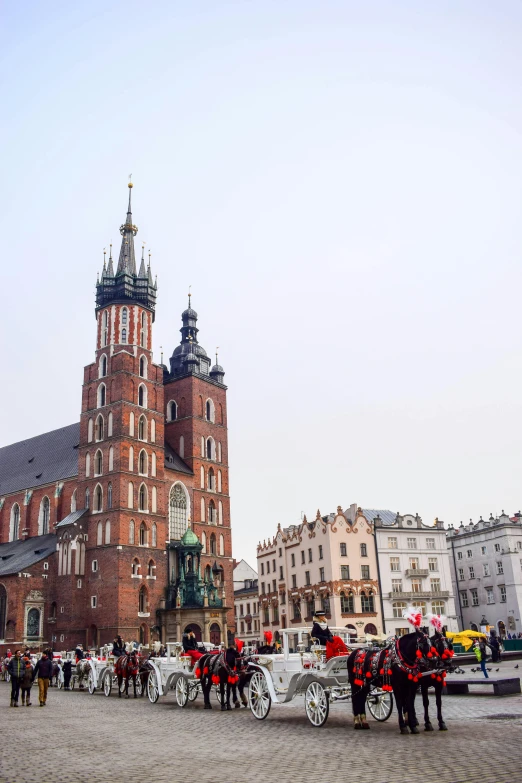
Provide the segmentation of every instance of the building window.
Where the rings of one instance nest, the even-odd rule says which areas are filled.
[[[361,543],[360,546],[360,556],[363,557],[367,557],[367,546],[365,543]]]
[[[441,582],[439,578],[432,578],[430,581],[430,586],[431,592],[436,593],[441,591]]]
[[[388,548],[390,548],[397,549],[398,543],[397,537],[388,537]]]
[[[134,519],[133,521],[131,518],[129,525],[129,544],[134,546],[135,527]]]
[[[300,601],[294,601],[292,605],[293,609],[293,620],[301,620],[301,612]]]
[[[308,562],[312,562],[313,561],[312,550],[310,547],[308,550]]]
[[[98,512],[103,511],[103,493],[101,485],[97,485],[95,492],[95,506],[94,510]]]
[[[341,565],[341,579],[344,580],[349,580],[350,578],[349,569],[349,565]]]
[[[262,561],[260,565],[261,567],[261,575],[264,575],[264,564]]]
[[[310,573],[309,571],[305,571],[305,583],[307,586],[311,584],[310,579]]]
[[[274,558],[272,561],[272,567],[274,573],[276,570],[276,561]]]
[[[479,606],[478,590],[476,589],[471,589],[472,605],[473,606]]]
[[[411,580],[411,589],[413,593],[418,593],[422,592],[422,580],[417,578]]]
[[[102,415],[101,414],[97,417],[96,424],[96,440],[99,441],[103,440],[104,436],[104,420]]]
[[[301,564],[305,564],[305,553],[303,549],[301,552]]]
[[[406,603],[401,601],[402,602],[393,602],[392,608],[393,612],[393,617],[396,618],[401,618],[403,617],[403,613],[406,609]]]
[[[97,407],[101,407],[105,406],[106,402],[106,389],[105,384],[102,383],[98,388],[98,403]]]
[[[324,582],[325,580],[325,571],[324,567],[321,567],[319,570],[319,580],[320,582]]]
[[[469,578],[471,579],[475,578],[474,569],[473,565],[472,567],[471,565],[468,570],[469,570]]]
[[[484,563],[483,566],[483,575],[486,576],[490,576],[490,572],[489,565],[488,563]]]
[[[428,559],[428,567],[429,571],[433,572],[437,572],[438,570],[438,562],[437,558],[431,557],[429,558]]]
[[[370,569],[369,565],[362,565],[361,568],[361,578],[364,579],[370,579]]]
[[[168,405],[168,420],[171,421],[175,421],[177,418],[177,403],[174,401],[170,401]]]
[[[340,542],[340,556],[345,557],[347,556],[347,548],[346,543],[342,542],[341,544]]]
[[[108,486],[107,497],[107,508],[110,509],[112,508],[112,483],[109,482]]]
[[[501,549],[500,544],[496,543],[495,546],[495,552],[500,552]]]
[[[266,565],[266,572],[267,574],[270,573],[270,562],[271,561],[267,560]]]
[[[144,312],[142,312],[141,317],[140,343],[141,347],[146,347],[146,316]]]
[[[431,610],[433,614],[436,614],[441,615],[445,614],[445,603],[442,601],[432,601],[431,606]]]
[[[435,539],[433,538],[427,538],[426,541],[426,548],[429,549],[433,550],[436,548],[435,545]]]
[[[261,582],[261,595],[264,595],[265,593],[265,582]]]
[[[97,606],[97,597],[95,596],[91,596],[91,608],[96,608]]]
[[[504,573],[503,570],[503,565],[502,561],[496,561],[497,575],[501,575]]]
[[[326,595],[321,597],[321,603],[322,611],[323,611],[328,615],[330,615],[330,596]]]
[[[297,579],[296,574],[293,574],[292,577],[292,588],[296,588],[297,586]]]
[[[264,624],[268,624],[270,623],[269,612],[269,607],[267,606],[266,605],[263,609],[264,620]]]
[[[473,556],[473,551],[468,549],[466,555],[468,559],[471,559]]]
[[[464,575],[464,570],[463,568],[459,568],[458,571],[458,577],[460,581],[464,580],[465,576]]]
[[[93,421],[91,417],[88,422],[88,443],[92,442],[93,438]]]
[[[458,551],[457,554],[457,558],[458,560],[462,560],[463,556],[462,552],[460,551]]]
[[[308,617],[312,618],[315,613],[315,600],[312,598],[306,602],[307,606],[307,617]]]
[[[487,553],[487,548],[486,546],[482,546],[481,549],[481,553],[482,555],[486,555]]]
[[[409,558],[410,570],[415,570],[413,571],[419,570],[419,561],[418,557],[413,557]]]
[[[213,401],[209,398],[206,402],[206,420],[210,422],[214,422],[215,420],[215,409]]]
[[[342,613],[354,613],[354,596],[352,592],[349,592],[347,596],[344,592],[340,592],[341,610]]]
[[[390,570],[393,572],[399,572],[400,570],[400,559],[397,557],[391,557],[390,560]]]
[[[410,549],[416,549],[417,547],[417,539],[415,538],[408,537],[407,540],[407,547]]]
[[[93,572],[97,572],[98,570],[98,562],[97,560],[93,560],[91,565],[92,571]]]
[[[139,593],[139,604],[138,609],[140,613],[147,613],[148,611],[147,592],[145,587],[141,587]]]
[[[468,595],[466,590],[460,592],[461,598],[461,600],[463,608],[467,608],[469,605]]]
[[[90,491],[88,487],[85,491],[85,508],[88,509],[90,508]]]
[[[105,543],[106,545],[110,544],[110,533],[111,525],[110,520],[107,520],[105,524]]]
[[[50,503],[49,499],[46,495],[42,500],[40,508],[40,516],[39,533],[42,535],[46,535],[49,533],[50,511]]]
[[[499,585],[500,595],[500,602],[506,602],[506,587],[502,585],[500,587]]]
[[[147,489],[145,485],[141,483],[139,491],[139,510],[143,511],[147,511],[148,507],[148,500]]]
[[[391,580],[392,586],[392,592],[397,593],[399,593],[403,591],[402,583],[402,579],[393,579]]]
[[[209,524],[217,524],[217,517],[216,508],[215,504],[213,500],[210,500],[208,508],[209,519],[208,520]]]
[[[494,592],[493,588],[486,588],[486,592],[487,604],[493,604],[494,602]]]
[[[147,540],[148,538],[147,533],[147,529],[145,523],[142,522],[139,529],[139,545],[142,546],[147,546]]]
[[[293,552],[291,555],[291,567],[295,567],[295,555]]]
[[[323,559],[323,549],[322,545],[319,545],[319,558],[320,560]]]
[[[141,450],[139,454],[138,467],[139,473],[142,475],[147,475],[148,472],[147,467],[147,455],[145,450]]]
[[[138,405],[141,407],[147,407],[147,392],[146,388],[144,384],[140,384],[138,391]]]
[[[140,377],[146,377],[146,359],[143,355],[141,358],[140,356],[139,369],[139,373]]]
[[[20,531],[20,510],[19,506],[16,502],[12,507],[11,512],[11,523],[10,525],[11,529],[11,533],[10,540],[13,541],[18,540]]]
[[[103,459],[101,449],[96,452],[94,463],[95,467],[95,475],[100,476],[103,472]]]
[[[364,613],[374,613],[374,598],[373,594],[371,590],[369,590],[367,595],[365,591],[361,591],[361,611]]]
[[[283,573],[283,566],[280,566],[279,569],[279,579],[281,582],[284,578]]]
[[[206,442],[206,453],[207,459],[212,460],[216,459],[215,458],[215,446],[214,441],[212,438],[208,438]]]

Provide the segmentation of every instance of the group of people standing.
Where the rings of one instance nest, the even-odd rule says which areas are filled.
[[[16,650],[14,654],[9,657],[7,667],[11,680],[11,697],[10,706],[15,708],[19,706],[18,702],[21,694],[22,706],[31,706],[31,689],[35,679],[38,681],[39,703],[41,707],[46,706],[48,689],[53,672],[53,664],[52,651],[45,650],[38,661],[33,665],[28,647],[22,655],[22,650]]]

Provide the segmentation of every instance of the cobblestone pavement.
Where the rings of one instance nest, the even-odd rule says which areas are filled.
[[[473,783],[480,777],[482,783],[512,783],[522,765],[522,695],[494,697],[485,693],[443,697],[443,712],[449,731],[405,736],[399,735],[395,712],[387,723],[372,722],[370,732],[353,732],[350,705],[342,702],[332,706],[326,726],[315,730],[306,719],[302,697],[285,706],[273,706],[267,719],[259,723],[246,708],[221,713],[215,701],[213,711],[204,711],[201,697],[184,709],[177,707],[172,693],[152,706],[146,697],[138,700],[104,696],[100,691],[91,696],[87,692],[50,690],[47,707],[9,709],[9,684],[0,683],[3,741],[0,750],[0,783],[96,783],[131,780],[155,783],[195,780],[201,783],[263,781],[267,783],[297,783],[320,780],[329,783],[418,783],[423,769],[439,783]],[[513,664],[502,664],[498,675],[494,670],[490,676],[518,676]]]

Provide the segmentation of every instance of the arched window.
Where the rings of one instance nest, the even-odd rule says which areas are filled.
[[[224,537],[222,533],[219,538],[219,552],[220,556],[224,556],[225,552],[224,551]]]
[[[184,458],[184,436],[180,436],[179,445],[179,454],[181,458]]]
[[[218,505],[218,523],[219,525],[223,525],[223,507],[222,502],[223,501],[219,500]]]
[[[134,468],[134,450],[132,446],[130,446],[129,449],[129,471],[133,472]]]
[[[109,449],[109,454],[108,471],[112,471],[114,467],[114,450],[112,446]]]
[[[129,482],[128,487],[128,508],[131,509],[133,508],[133,482]]]
[[[88,509],[90,508],[90,491],[88,487],[85,491],[85,508]]]
[[[122,314],[121,321],[122,325],[126,326],[128,322],[128,311],[126,307],[125,307],[123,308],[122,309]]]
[[[207,583],[211,583],[212,581],[212,574],[210,565],[205,566],[205,570],[204,574],[205,574],[204,578]]]
[[[101,450],[98,450],[95,455],[94,467],[95,475],[101,475],[103,472],[103,458]]]
[[[176,402],[171,400],[168,404],[168,411],[167,415],[168,421],[175,421],[177,418],[177,404]]]
[[[202,496],[201,501],[201,510],[200,508],[201,514],[201,522],[205,522],[206,518],[206,511],[205,500]]]
[[[222,461],[222,446],[220,441],[218,444],[218,457],[217,461],[221,463]]]
[[[139,576],[140,562],[138,558],[134,558],[132,562],[132,575],[135,576]]]
[[[206,553],[206,533],[203,531],[201,534],[201,542],[203,549],[202,548],[202,553]]]
[[[222,491],[222,475],[221,470],[218,470],[217,477],[217,490],[220,494]]]
[[[102,415],[101,414],[97,417],[96,424],[96,440],[99,441],[103,440],[104,436],[104,420]]]
[[[423,616],[426,615],[427,607],[426,609],[427,606],[425,601],[414,601],[413,603],[412,601],[412,606],[419,609],[423,615]]]
[[[147,441],[147,422],[146,417],[142,415],[139,420],[138,427],[138,439],[143,441]]]
[[[406,602],[399,601],[395,601],[392,605],[393,615],[394,618],[398,618],[403,619],[403,613],[406,609],[407,605]]]
[[[111,525],[110,520],[106,520],[105,527],[105,545],[110,544]]]
[[[135,528],[135,524],[133,519],[131,519],[129,525],[129,544],[132,545],[134,544]]]
[[[97,545],[100,546],[103,544],[103,524],[100,520],[97,525]]]
[[[151,492],[151,510],[152,514],[157,512],[157,490],[155,486],[153,486]]]
[[[49,533],[50,513],[50,503],[49,499],[46,495],[42,500],[40,505],[39,522],[38,529],[39,535],[46,535]]]
[[[70,506],[71,513],[75,512],[77,509],[77,490],[75,489],[71,497],[71,508]]]
[[[138,465],[138,470],[141,475],[147,475],[148,471],[148,464],[147,455],[146,451],[142,449],[139,454]]]
[[[104,311],[102,319],[103,332],[102,335],[102,344],[104,347],[108,345],[108,315],[107,311]]]
[[[153,523],[151,529],[151,543],[152,547],[156,547],[157,545],[157,527],[155,523]]]
[[[150,559],[148,565],[147,574],[150,578],[155,576],[155,570],[156,568],[154,560]]]
[[[155,443],[156,439],[156,426],[155,419],[151,419],[150,424],[150,439],[151,443]]]
[[[187,530],[189,510],[188,499],[188,494],[183,484],[178,482],[171,487],[169,495],[169,538],[172,540],[180,540]]]
[[[140,511],[148,511],[148,495],[146,485],[142,483],[139,489],[139,505],[138,507]]]
[[[208,508],[208,520],[209,524],[217,524],[217,517],[215,504],[213,500],[210,500]]]
[[[97,393],[97,408],[105,406],[106,402],[106,387],[104,383],[103,383],[99,385]]]
[[[103,511],[103,491],[101,485],[97,484],[95,491],[95,503],[94,510],[98,512]]]
[[[139,612],[143,614],[148,612],[148,608],[147,593],[146,589],[144,586],[140,588],[139,595]]]
[[[41,613],[39,609],[34,607],[30,608],[27,614],[27,630],[26,635],[28,639],[37,639],[40,635],[41,617]]]
[[[106,355],[102,355],[100,359],[99,368],[99,377],[101,378],[106,376],[107,374],[107,359]]]
[[[147,390],[145,385],[141,383],[138,389],[138,405],[141,407],[147,407]]]
[[[147,362],[145,356],[141,356],[140,358],[139,365],[139,373],[140,377],[146,378],[147,376]]]
[[[370,612],[374,612],[374,596],[372,590],[368,590],[367,592],[363,590],[361,593],[361,611],[364,613]]]
[[[107,496],[107,508],[110,509],[112,508],[112,484],[110,481],[108,485]]]
[[[141,347],[146,347],[146,317],[145,312],[142,312],[141,317],[140,343]]]
[[[215,555],[217,554],[216,547],[216,537],[214,533],[212,533],[210,537],[210,554]]]
[[[207,399],[206,404],[206,420],[210,422],[214,422],[215,420],[215,409],[213,401],[211,399]]]
[[[346,593],[341,593],[341,611],[345,614],[355,614],[355,606],[353,597],[353,593],[350,591],[347,596]]]
[[[129,432],[130,436],[134,437],[134,414],[135,413],[131,412],[129,418]]]
[[[152,451],[151,458],[151,475],[155,477],[156,475],[157,466],[156,453]]]
[[[127,330],[124,326],[121,331],[121,342],[122,344],[126,344],[127,342]]]
[[[108,416],[108,433],[107,433],[109,437],[112,436],[113,432],[113,414],[111,411]]]
[[[208,489],[211,491],[215,491],[216,487],[215,484],[215,476],[213,468],[211,467],[208,472]]]
[[[90,475],[90,454],[88,453],[86,454],[85,469],[85,473],[86,477],[89,477]]]
[[[10,536],[10,541],[14,541],[18,540],[20,531],[20,506],[16,503],[11,507]]]
[[[146,526],[144,522],[142,522],[139,529],[139,545],[142,546],[147,546],[147,530]]]
[[[213,438],[209,437],[207,440],[206,445],[206,453],[207,459],[212,460],[216,459],[215,458],[215,444]]]
[[[203,489],[205,488],[205,473],[204,468],[202,465],[200,468],[200,488]]]
[[[93,420],[91,417],[88,422],[88,443],[92,442],[93,438]]]

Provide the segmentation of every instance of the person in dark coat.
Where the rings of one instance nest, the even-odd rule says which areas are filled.
[[[70,690],[70,683],[72,675],[72,668],[73,664],[72,660],[66,660],[63,665],[64,683],[64,689],[68,691]]]
[[[52,676],[52,672],[53,662],[48,657],[46,653],[44,652],[35,667],[32,677],[33,682],[38,675],[39,698],[40,706],[46,706],[47,694],[50,679]]]
[[[119,634],[114,640],[113,643],[112,655],[116,658],[126,654],[125,645],[122,638]]]
[[[489,646],[491,647],[492,655],[492,662],[495,663],[500,661],[500,647],[499,640],[496,634],[496,630],[491,630],[489,642]]]
[[[78,661],[83,659],[84,657],[84,653],[82,644],[78,644],[75,650],[76,661],[78,664]]]
[[[311,635],[311,637],[317,639],[320,645],[326,646],[327,641],[332,642],[333,640],[333,636],[327,624],[325,611],[316,611],[313,618],[313,625]]]
[[[20,650],[16,650],[14,656],[10,658],[7,668],[11,678],[11,698],[10,707],[18,707],[18,701],[20,688],[24,677],[25,669],[25,664],[22,658]]]
[[[194,632],[189,628],[183,635],[182,644],[184,652],[189,655],[193,664],[202,657],[202,652],[199,651],[197,641]]]
[[[23,660],[25,667],[24,675],[21,684],[22,705],[31,706],[30,693],[32,685],[33,666],[32,666],[30,658],[24,655]]]

